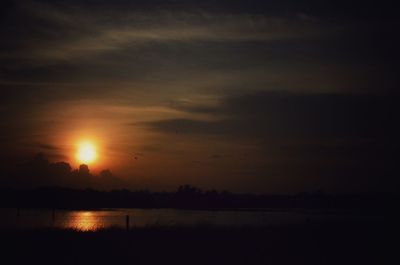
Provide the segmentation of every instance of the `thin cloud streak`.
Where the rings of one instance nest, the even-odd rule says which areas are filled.
[[[33,35],[28,32],[27,39],[23,40],[22,46],[29,45],[16,53],[13,56],[34,60],[70,60],[84,56],[89,56],[123,49],[134,46],[140,47],[149,43],[182,42],[236,42],[259,41],[264,42],[314,38],[329,35],[334,28],[330,29],[324,28],[306,15],[289,17],[248,14],[223,14],[209,13],[201,10],[188,12],[182,11],[175,12],[165,11],[123,13],[119,12],[111,12],[105,13],[87,10],[78,6],[65,8],[48,5],[41,3],[33,2],[29,4],[22,5],[23,12],[34,21],[43,21],[44,25],[51,25],[51,27],[35,27]],[[11,58],[11,54],[3,54],[2,58]]]

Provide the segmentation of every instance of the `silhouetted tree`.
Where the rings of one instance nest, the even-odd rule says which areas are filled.
[[[99,176],[102,178],[106,179],[113,178],[113,175],[110,170],[106,169],[101,171]]]
[[[78,171],[80,175],[88,175],[89,177],[90,173],[88,165],[84,164],[81,164],[79,167],[79,171]]]
[[[179,187],[178,187],[177,191],[175,195],[175,202],[179,208],[180,207],[186,208],[193,207],[198,207],[201,205],[202,195],[203,194],[202,190],[196,187],[189,185],[183,185]]]
[[[50,171],[52,175],[67,177],[71,175],[71,167],[68,163],[64,162],[58,162],[54,163],[51,163],[49,166]]]

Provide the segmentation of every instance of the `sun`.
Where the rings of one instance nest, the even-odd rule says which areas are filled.
[[[97,153],[95,145],[89,141],[83,141],[79,143],[78,142],[76,157],[79,162],[84,164],[88,164],[94,162],[97,158]]]

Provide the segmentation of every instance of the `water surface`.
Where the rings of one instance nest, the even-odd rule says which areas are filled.
[[[291,211],[285,210],[275,211],[270,211],[266,210],[262,211],[211,211],[189,210],[167,209],[104,209],[92,211],[72,210],[57,210],[53,212],[51,209],[8,209],[0,209],[0,228],[45,228],[49,227],[60,228],[70,228],[87,231],[102,228],[118,227],[121,228],[126,228],[126,216],[129,216],[129,221],[130,227],[142,227],[155,225],[168,226],[194,226],[203,225],[226,226],[263,226],[296,224],[300,224],[310,222],[333,221],[364,221],[373,220],[379,217],[364,216],[351,214],[335,213],[324,213],[304,211]]]

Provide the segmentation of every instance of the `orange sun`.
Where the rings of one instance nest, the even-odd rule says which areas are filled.
[[[84,164],[88,164],[94,162],[97,158],[97,153],[95,145],[89,141],[83,141],[79,143],[78,142],[76,157],[79,162]]]

